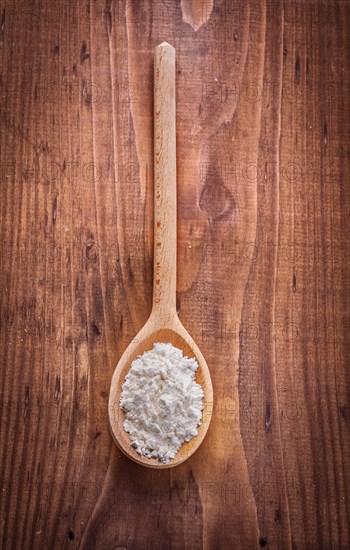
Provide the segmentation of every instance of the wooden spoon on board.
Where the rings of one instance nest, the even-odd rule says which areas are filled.
[[[154,78],[154,254],[153,303],[150,317],[131,344],[127,348],[121,358],[113,374],[109,399],[109,419],[112,436],[120,449],[131,459],[142,465],[154,468],[168,468],[176,466],[191,456],[202,442],[210,423],[213,400],[213,392],[209,369],[199,349],[179,320],[176,310],[176,137],[175,114],[175,49],[165,41],[155,49]],[[198,428],[198,435],[182,445],[173,459],[167,464],[139,455],[131,445],[129,434],[123,428],[125,416],[119,405],[121,388],[132,362],[136,357],[153,348],[153,344],[158,342],[170,343],[183,351],[184,356],[195,357],[199,365],[196,375],[196,382],[202,386],[204,393],[204,406],[201,424]]]

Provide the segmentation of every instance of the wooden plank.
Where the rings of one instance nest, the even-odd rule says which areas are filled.
[[[0,537],[3,548],[250,549],[344,549],[349,547],[349,434],[350,408],[348,367],[349,359],[349,47],[350,7],[346,1],[244,2],[185,0],[175,1],[39,1],[35,3],[0,0],[1,93],[1,240]],[[177,305],[181,321],[197,342],[210,368],[215,397],[212,423],[202,447],[187,461],[173,470],[150,471],[126,459],[114,445],[108,429],[107,403],[112,373],[122,353],[148,318],[152,302],[153,174],[153,50],[164,39],[175,46],[177,57],[177,127],[178,239]]]

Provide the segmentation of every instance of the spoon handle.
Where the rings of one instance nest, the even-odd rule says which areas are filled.
[[[175,116],[176,112],[175,99],[175,48],[164,41],[155,49],[154,68],[154,265],[153,288],[153,301],[152,312],[158,315],[176,314],[176,123]]]

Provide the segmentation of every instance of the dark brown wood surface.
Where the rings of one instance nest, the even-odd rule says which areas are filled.
[[[56,0],[1,0],[0,16],[1,82],[1,209],[0,538],[3,549],[193,550],[271,549],[344,550],[349,548],[350,464],[349,330],[350,262],[349,230],[350,34],[350,4],[344,0],[243,1],[195,0],[170,1]],[[177,301],[180,318],[199,346],[208,362],[214,386],[213,420],[204,443],[192,458],[173,470],[152,471],[130,461],[117,450],[108,430],[107,406],[111,376],[121,354],[148,317],[151,308],[153,195],[152,88],[154,47],[166,39],[177,50],[178,289]]]

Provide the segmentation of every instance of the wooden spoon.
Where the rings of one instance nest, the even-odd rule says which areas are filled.
[[[123,354],[113,374],[109,399],[109,419],[112,436],[120,449],[130,458],[140,464],[154,468],[168,468],[180,464],[194,453],[201,443],[209,427],[213,402],[213,392],[209,369],[199,349],[179,320],[176,310],[176,137],[175,114],[175,49],[165,41],[155,49],[154,84],[154,255],[153,301],[151,314],[147,322]],[[201,424],[198,428],[198,435],[190,441],[183,444],[173,459],[167,464],[139,455],[131,445],[129,434],[124,431],[123,424],[126,416],[119,406],[121,388],[133,360],[138,356],[151,349],[156,342],[170,343],[183,351],[184,356],[195,357],[199,365],[196,375],[196,381],[202,386],[204,393],[204,406]]]

